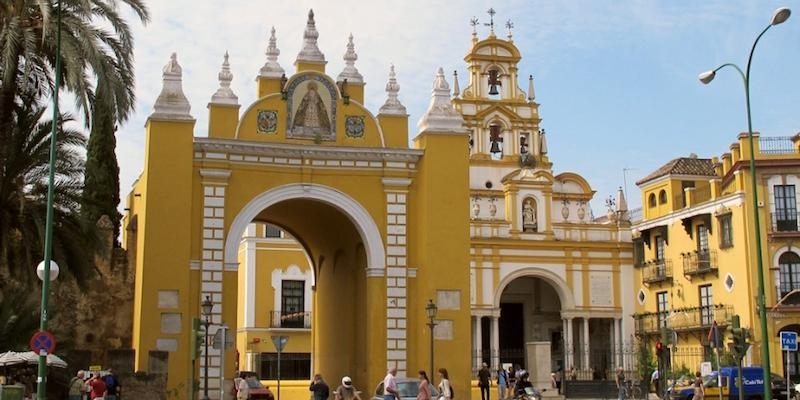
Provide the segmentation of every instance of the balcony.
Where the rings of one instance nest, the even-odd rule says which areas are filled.
[[[777,212],[770,214],[772,223],[772,233],[796,233],[800,232],[798,228],[798,217],[799,213],[794,210],[780,210]]]
[[[671,281],[673,277],[672,266],[672,261],[667,259],[660,260],[656,258],[655,260],[651,260],[645,263],[642,269],[642,282],[645,284],[651,284]]]
[[[704,250],[686,253],[682,253],[684,276],[690,280],[695,276],[703,277],[707,274],[712,274],[716,276],[718,273],[718,264],[716,250]]]
[[[294,311],[296,312],[286,311],[274,310],[270,312],[269,328],[292,329],[311,329],[311,311]]]
[[[691,331],[703,331],[707,332],[715,320],[719,327],[727,326],[731,317],[734,313],[733,306],[720,304],[717,305],[692,307],[674,310],[670,312],[654,312],[638,314],[634,314],[635,326],[637,335],[645,335],[660,334],[661,328],[682,332]]]

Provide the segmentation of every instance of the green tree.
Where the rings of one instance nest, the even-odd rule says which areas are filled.
[[[42,260],[47,204],[47,194],[50,146],[51,121],[42,119],[47,108],[45,104],[35,101],[35,93],[22,97],[12,113],[13,128],[4,146],[0,148],[0,289],[14,281],[30,285],[35,279],[35,266]],[[93,267],[94,253],[99,241],[93,231],[85,229],[80,216],[75,212],[79,207],[84,162],[80,151],[86,143],[83,133],[77,130],[62,128],[58,133],[55,169],[53,242],[53,260],[59,264],[62,273],[76,277],[79,283],[83,282]],[[62,113],[57,126],[74,120],[69,116]]]
[[[59,0],[61,11],[61,33],[62,43],[60,49],[62,88],[76,95],[76,103],[83,111],[88,125],[90,105],[95,95],[92,88],[93,76],[109,85],[109,99],[121,122],[128,117],[134,106],[133,38],[129,26],[120,13],[120,4],[126,5],[143,24],[150,19],[143,0]],[[48,97],[53,86],[55,61],[58,50],[56,36],[58,29],[56,2],[51,0],[3,0],[0,4],[0,147],[7,141],[7,136],[11,134],[11,114],[21,92],[37,94],[37,98]]]
[[[120,222],[121,216],[116,207],[120,203],[119,168],[115,153],[116,141],[115,134],[116,130],[114,109],[106,98],[109,94],[107,90],[107,84],[100,80],[97,85],[96,100],[93,105],[92,116],[92,125],[87,149],[83,191],[82,195],[81,212],[87,226],[93,227],[102,215],[108,215],[114,226],[114,241],[115,247],[119,247]]]

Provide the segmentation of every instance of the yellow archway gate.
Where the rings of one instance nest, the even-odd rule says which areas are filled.
[[[435,81],[432,105],[420,122],[414,149],[407,149],[408,115],[396,97],[399,89],[391,69],[386,102],[376,117],[363,106],[363,80],[351,62],[335,80],[325,74],[325,59],[317,47],[313,14],[309,14],[304,46],[295,63],[296,71],[288,77],[278,63],[273,31],[267,61],[257,77],[258,99],[240,114],[238,99],[230,89],[231,74],[226,55],[219,77],[221,86],[209,103],[208,137],[194,137],[195,122],[182,89],[182,70],[175,54],[164,68],[164,86],[146,125],[145,167],[127,200],[125,243],[136,269],[133,345],[136,351],[136,369],[167,372],[168,388],[180,398],[190,398],[194,379],[209,377],[210,398],[219,398],[219,374],[232,375],[235,353],[227,351],[224,361],[216,349],[193,362],[192,319],[200,317],[200,303],[207,298],[213,303],[209,332],[212,336],[223,322],[237,335],[237,350],[247,345],[246,330],[260,328],[251,316],[253,284],[240,270],[238,245],[248,223],[269,222],[289,231],[303,245],[314,270],[315,290],[313,368],[329,377],[331,384],[344,374],[352,376],[357,386],[368,393],[390,365],[398,368],[401,375],[416,376],[416,370],[429,366],[429,334],[424,308],[429,298],[440,303],[435,339],[437,367],[447,367],[458,392],[466,393],[470,376],[469,188],[467,151],[468,139],[462,120],[449,103],[449,91],[441,71]]]

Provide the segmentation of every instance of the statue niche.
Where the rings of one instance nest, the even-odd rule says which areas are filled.
[[[523,233],[531,233],[538,232],[537,211],[537,207],[536,200],[532,197],[527,197],[523,200],[522,213],[522,221]]]

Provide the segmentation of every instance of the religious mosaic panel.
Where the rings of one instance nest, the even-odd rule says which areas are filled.
[[[287,87],[287,138],[323,140],[336,140],[336,106],[337,92],[335,86],[328,80],[321,76],[313,74],[306,74],[293,79]]]
[[[346,116],[345,126],[346,128],[346,136],[353,138],[363,138],[364,134],[365,124],[363,116]]]
[[[276,110],[258,110],[257,119],[257,133],[273,134],[277,132],[277,125],[278,115]]]

